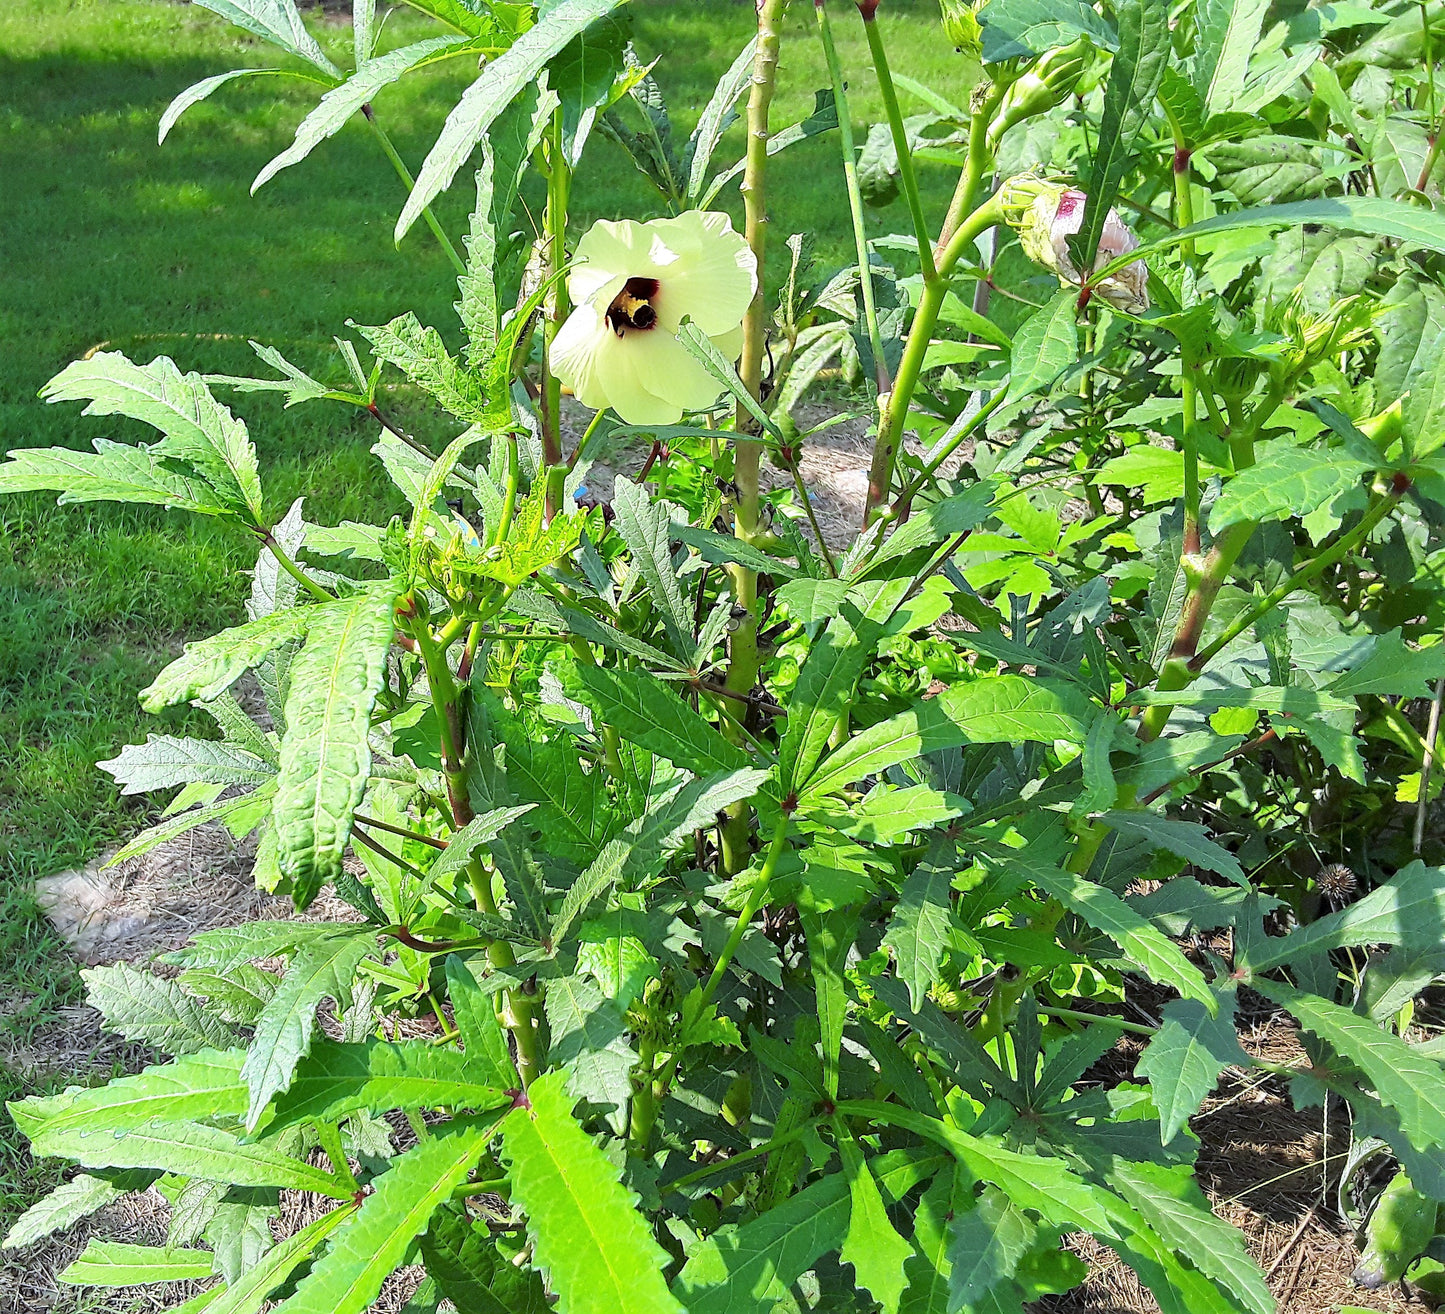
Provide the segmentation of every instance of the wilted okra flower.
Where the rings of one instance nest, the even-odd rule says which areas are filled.
[[[1007,180],[999,191],[1006,221],[1019,232],[1023,253],[1058,276],[1061,282],[1080,286],[1084,282],[1068,247],[1068,238],[1080,231],[1087,198],[1085,192],[1026,173]],[[1095,291],[1113,306],[1132,314],[1149,309],[1147,265],[1138,259],[1093,286]],[[1138,240],[1113,207],[1107,213],[1094,262],[1095,271],[1138,247]]]

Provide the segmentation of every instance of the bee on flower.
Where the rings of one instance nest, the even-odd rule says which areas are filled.
[[[1080,286],[1084,282],[1069,250],[1068,239],[1081,229],[1087,196],[1082,190],[1045,180],[1029,173],[1006,180],[1001,190],[1003,209],[1009,224],[1019,232],[1021,247],[1030,259],[1056,274],[1061,282]],[[1149,309],[1148,270],[1143,260],[1136,260],[1092,286],[1097,294],[1122,311],[1137,314]],[[1116,209],[1111,208],[1106,216],[1094,262],[1095,272],[1140,245],[1135,234],[1124,224]]]
[[[684,317],[707,335],[725,358],[735,360],[742,346],[742,323],[757,289],[757,259],[745,239],[732,228],[729,216],[718,212],[688,211],[675,217],[647,222],[598,220],[579,242],[567,286],[575,308],[559,330],[551,347],[551,369],[582,403],[594,409],[609,407],[628,424],[675,424],[684,412],[711,407],[723,389],[717,380],[676,337]]]

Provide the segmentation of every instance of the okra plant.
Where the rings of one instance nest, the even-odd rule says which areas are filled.
[[[151,711],[192,703],[215,720],[212,738],[153,737],[101,765],[130,793],[180,789],[122,858],[209,821],[257,838],[256,882],[305,909],[328,888],[351,918],[261,921],[199,934],[157,973],[127,964],[86,974],[108,1026],[169,1056],[138,1074],[10,1107],[33,1149],[79,1170],[17,1223],[6,1244],[24,1246],[154,1185],[173,1203],[165,1248],[93,1241],[64,1280],[106,1286],[208,1279],[182,1310],[354,1314],[405,1264],[427,1272],[409,1309],[587,1314],[1012,1311],[1085,1277],[1065,1238],[1089,1233],[1131,1265],[1167,1312],[1268,1314],[1265,1278],[1195,1184],[1192,1118],[1229,1065],[1275,1073],[1301,1108],[1343,1101],[1427,1200],[1445,1200],[1445,1048],[1420,1038],[1412,1001],[1445,965],[1445,856],[1431,825],[1445,617],[1445,225],[1434,53],[1445,40],[1445,7],[1392,0],[1274,8],[1260,0],[942,0],[939,39],[959,48],[950,82],[927,88],[889,66],[889,0],[758,0],[757,27],[684,141],[666,106],[669,66],[634,53],[624,0],[412,0],[438,34],[391,49],[375,0],[355,0],[353,67],[333,63],[290,0],[195,0],[276,47],[276,68],[234,70],[182,92],[160,126],[243,76],[301,77],[321,94],[259,186],[360,116],[404,185],[397,240],[422,221],[456,266],[458,324],[339,325],[335,371],[318,379],[263,345],[264,378],[208,377],[106,351],[63,368],[44,396],[153,425],[158,441],[10,452],[0,490],[148,504],[240,522],[259,543],[246,623],[189,644],[140,696]],[[411,506],[390,524],[327,523],[326,507],[268,499],[246,425],[217,394],[261,391],[372,416],[378,472]],[[819,392],[872,426],[868,491],[851,544],[824,541],[802,465]],[[767,221],[781,150],[832,151],[857,258],[832,269]],[[384,129],[386,87],[455,59],[480,65],[414,178]],[[569,225],[584,151],[626,152],[657,189],[652,215]],[[1234,1020],[1246,989],[1294,1016],[1308,1061],[1280,1067],[1245,1053]],[[819,42],[831,74],[807,119],[785,126],[772,108],[782,42]],[[653,451],[603,506],[579,493],[604,438]],[[456,437],[431,451],[389,413],[398,375],[434,402]],[[477,199],[465,234],[449,232],[430,205],[462,176]],[[867,132],[849,116],[848,89],[875,75],[886,117]],[[1097,1065],[1126,1036],[1145,1040],[1132,1080],[1101,1079]],[[834,29],[861,22],[873,68],[841,66]],[[299,1232],[275,1228],[283,1191],[315,1197]],[[946,214],[924,203],[923,170],[957,177]],[[578,441],[561,424],[565,392],[592,413]],[[905,231],[876,231],[892,196]],[[519,203],[535,174],[546,207]]]

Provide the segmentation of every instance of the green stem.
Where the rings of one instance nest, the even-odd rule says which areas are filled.
[[[849,201],[866,328],[874,360],[877,387],[880,394],[888,392],[890,386],[878,318],[861,191],[858,175],[856,146],[853,134],[845,82],[837,52],[825,0],[817,0],[815,10],[826,60],[830,73],[839,123],[845,181]]]
[[[1190,660],[1189,667],[1195,675],[1236,638],[1254,625],[1287,598],[1354,550],[1393,509],[1400,499],[1401,492],[1377,493],[1358,524],[1334,544],[1300,567],[1272,590],[1254,607],[1234,620],[1222,634]]]
[[[767,335],[767,311],[765,291],[767,218],[766,199],[770,110],[774,95],[780,44],[780,25],[788,0],[763,0],[758,10],[758,41],[747,111],[747,153],[741,189],[745,205],[745,233],[757,265],[758,287],[743,323],[744,338],[739,367],[741,381],[755,399],[761,397],[762,367]],[[748,695],[756,684],[760,667],[758,644],[757,573],[733,563],[728,568],[736,604],[745,614],[729,640],[729,662],[725,686],[737,694]],[[747,408],[739,404],[736,415],[735,483],[739,491],[734,534],[747,543],[758,533],[761,443],[756,439],[757,423]],[[720,834],[723,874],[735,874],[746,866],[751,856],[750,812],[746,800],[730,806]],[[742,742],[741,717],[728,715],[722,727],[735,742]]]
[[[673,1189],[681,1189],[717,1173],[737,1167],[741,1164],[766,1155],[805,1136],[822,1121],[822,1117],[813,1117],[749,1149],[687,1174],[668,1185]]]
[[[817,540],[822,557],[831,577],[836,580],[839,576],[837,568],[825,538],[807,489],[802,477],[799,460],[795,450],[789,465],[795,488],[807,518]]]
[[[1182,551],[1191,556],[1199,554],[1201,543],[1200,523],[1201,489],[1199,477],[1197,420],[1198,400],[1197,375],[1200,363],[1186,346],[1182,358],[1181,391],[1183,415],[1182,444],[1184,468],[1184,519]],[[1193,223],[1190,154],[1187,144],[1176,133],[1173,172],[1175,199],[1175,220],[1178,227],[1186,228]],[[1194,247],[1192,239],[1181,249],[1186,262],[1193,263]]]
[[[586,454],[607,413],[608,408],[604,406],[595,413],[587,428],[568,462],[568,471],[572,470]]]
[[[517,432],[513,429],[507,433],[508,453],[508,464],[502,514],[494,537],[489,536],[489,547],[505,541],[515,515],[520,483],[520,465]]]
[[[998,99],[996,95],[991,97],[985,106],[972,115],[965,163],[935,248],[935,259],[941,259],[963,219],[977,205],[977,197],[986,171],[993,164],[993,156],[988,146],[986,131]]]
[[[385,131],[375,120],[373,112],[369,104],[363,107],[364,116],[376,137],[383,151],[410,193],[414,187],[415,180]],[[422,215],[437,241],[447,255],[458,274],[466,274],[466,264],[442,228],[429,206],[423,208]]]
[[[777,824],[759,876],[752,888],[703,990],[699,1011],[704,1010],[713,998],[746,933],[753,918],[767,897],[769,886],[778,862],[785,848],[788,830],[788,819],[785,814]]]
[[[900,186],[908,207],[918,245],[920,265],[925,283],[931,283],[937,276],[931,239],[903,117],[893,81],[885,47],[873,11],[860,9],[877,79],[898,161]]]
[[[460,693],[446,660],[446,648],[433,641],[429,624],[418,621],[411,629],[422,659],[439,726],[444,771],[454,826],[459,830],[474,818],[469,792],[470,763],[462,756]],[[518,1069],[525,1087],[540,1073],[534,1002],[518,988],[507,991],[504,1022],[516,1042]],[[495,915],[497,907],[488,877],[479,857],[473,856],[468,865],[468,877],[476,903],[480,911]],[[510,945],[500,940],[485,942],[489,961],[497,969],[513,967],[516,958]]]
[[[932,456],[917,476],[906,486],[893,503],[893,512],[900,519],[905,519],[913,497],[957,450],[1007,399],[1007,386],[998,391],[946,441],[945,445]]]
[[[302,571],[297,564],[283,549],[269,529],[264,536],[263,542],[280,566],[314,596],[318,601],[325,602],[335,601],[334,596]]]
[[[1154,1036],[1158,1029],[1147,1024],[1133,1023],[1110,1015],[1094,1014],[1072,1009],[1038,1005],[1038,1011],[1046,1015],[1066,1020],[1073,1020],[1092,1024],[1096,1023],[1141,1036]]]
[[[865,524],[871,524],[889,497],[894,467],[914,392],[921,376],[923,363],[949,288],[951,275],[963,253],[979,235],[1000,221],[1003,213],[996,199],[991,199],[975,210],[959,227],[948,244],[932,278],[925,282],[918,309],[914,316],[892,392],[880,402],[880,422],[870,473]]]
[[[571,170],[565,155],[563,113],[560,108],[554,113],[547,144],[548,166],[548,197],[544,223],[548,241],[549,275],[556,279],[548,306],[542,379],[541,434],[546,486],[546,513],[549,520],[560,508],[567,469],[561,448],[561,383],[551,369],[551,348],[557,333],[571,311],[565,279],[558,277],[566,264],[566,226],[570,202]]]
[[[386,832],[404,838],[411,839],[434,848],[442,850],[448,847],[447,841],[390,824],[357,812],[353,814],[355,821],[370,828]]]

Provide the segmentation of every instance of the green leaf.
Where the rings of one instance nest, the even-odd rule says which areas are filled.
[[[1016,330],[1010,356],[1009,400],[1018,401],[1036,392],[1047,390],[1057,377],[1079,358],[1077,322],[1078,291],[1067,287],[1029,316]]]
[[[955,1213],[955,1171],[950,1167],[940,1172],[919,1199],[914,1212],[914,1254],[904,1265],[909,1282],[901,1301],[901,1314],[948,1314],[950,1273],[948,1224]]]
[[[340,79],[340,70],[329,60],[306,28],[294,0],[195,0],[201,6],[218,14],[241,28],[265,39],[312,64],[330,77]]]
[[[550,1304],[540,1278],[534,1269],[515,1266],[499,1253],[484,1224],[473,1222],[463,1206],[445,1205],[434,1214],[427,1232],[421,1239],[420,1250],[428,1273],[437,1280],[442,1292],[462,1314],[548,1314]]]
[[[1034,1243],[1037,1230],[998,1190],[985,1189],[972,1208],[956,1211],[951,1225],[948,1258],[950,1264],[949,1305],[954,1310],[977,1306],[1012,1278],[1020,1262]]]
[[[245,1111],[245,1090],[239,1076],[245,1052],[239,1049],[223,1052],[207,1049],[163,1065],[149,1067],[137,1075],[118,1078],[97,1088],[72,1088],[59,1095],[27,1098],[7,1106],[18,1127],[31,1141],[36,1153],[44,1155],[46,1137],[73,1132],[102,1130],[123,1131],[142,1126],[151,1120],[182,1121],[240,1116]]]
[[[392,1161],[389,1170],[376,1179],[374,1190],[297,1287],[295,1293],[277,1308],[277,1314],[356,1314],[372,1305],[387,1277],[404,1262],[417,1236],[425,1232],[432,1215],[469,1176],[500,1123],[484,1128],[464,1119],[433,1129],[428,1139]]]
[[[511,823],[532,810],[536,804],[528,803],[515,806],[496,808],[476,816],[460,830],[450,837],[447,848],[432,866],[429,875],[433,883],[437,883],[466,868],[477,849],[494,841]]]
[[[17,1219],[0,1245],[0,1249],[23,1249],[57,1232],[63,1231],[128,1193],[127,1187],[87,1174],[81,1174],[68,1181],[64,1182],[31,1206]]]
[[[954,685],[937,697],[861,731],[824,760],[800,793],[801,802],[815,802],[850,784],[926,753],[968,744],[1070,741],[1082,743],[1089,704],[1081,691],[1053,681],[1006,675]]]
[[[232,81],[249,76],[297,76],[289,70],[258,68],[239,68],[200,80],[179,93],[170,103],[160,118],[158,129],[158,144],[163,144],[168,134],[182,115],[190,108],[208,98],[213,92]]]
[[[83,415],[122,415],[152,425],[164,435],[163,441],[147,450],[157,455],[181,459],[196,469],[214,488],[227,508],[248,517],[252,525],[266,529],[255,450],[241,421],[214,399],[200,374],[182,374],[171,359],[163,356],[139,367],[120,353],[104,352],[71,364],[47,384],[40,394],[49,402],[87,400]]]
[[[899,982],[885,978],[874,978],[874,991],[884,1003],[912,1028],[921,1040],[944,1061],[962,1087],[972,1089],[985,1084],[1011,1103],[1022,1105],[1028,1100],[1023,1088],[1006,1074],[973,1033],[950,1019],[930,1000],[925,998],[918,1009],[912,1009]]]
[[[434,18],[469,36],[479,36],[487,34],[501,35],[496,24],[497,14],[482,9],[474,0],[405,0],[411,7]]]
[[[1410,391],[1414,380],[1436,359],[1434,348],[1440,333],[1445,327],[1445,291],[1423,276],[1410,272],[1401,276],[1380,300],[1373,326],[1379,346],[1373,381],[1379,403],[1391,403]],[[1417,441],[1422,435],[1416,432],[1413,436]]]
[[[1152,980],[1178,989],[1183,996],[1201,1001],[1208,1009],[1216,1007],[1214,996],[1199,969],[1192,964],[1172,941],[1113,892],[1078,875],[1012,852],[1005,860],[1008,867],[1025,876],[1116,943],[1130,962]]]
[[[866,563],[863,570],[871,572],[884,564],[919,548],[933,545],[971,530],[984,521],[993,511],[997,489],[993,480],[981,479],[959,493],[914,510],[908,521],[893,532]],[[886,621],[890,617],[873,614],[875,620]]]
[[[352,1194],[329,1173],[285,1154],[264,1143],[245,1143],[232,1133],[202,1123],[157,1121],[119,1134],[78,1131],[54,1134],[46,1139],[49,1156],[71,1159],[90,1169],[145,1168],[227,1182],[240,1187],[284,1187],[346,1199]]]
[[[1119,30],[1119,41],[1106,86],[1098,137],[1090,160],[1088,193],[1078,235],[1069,241],[1077,270],[1091,271],[1108,212],[1113,205],[1132,152],[1142,130],[1170,57],[1169,5],[1162,0],[1123,0],[1115,9]]]
[[[664,503],[650,499],[645,489],[620,476],[615,483],[613,506],[616,516],[615,526],[630,550],[633,567],[641,576],[657,607],[674,652],[680,655],[690,654],[692,647],[692,603],[683,598],[681,585],[672,562],[670,539],[670,514]]]
[[[1246,960],[1253,973],[1264,973],[1294,960],[1348,946],[1379,944],[1433,947],[1440,943],[1445,922],[1445,869],[1426,866],[1417,859],[1382,885],[1344,909],[1320,918],[1281,937],[1269,939],[1250,947]]]
[[[734,562],[757,572],[793,580],[803,578],[803,573],[797,567],[775,556],[771,556],[754,546],[729,534],[719,534],[714,531],[674,522],[670,533],[673,538],[697,550],[704,560],[712,564],[721,565]]]
[[[1231,110],[1244,87],[1250,59],[1258,42],[1261,24],[1269,7],[1268,0],[1204,0],[1196,14],[1195,52],[1191,71],[1193,85],[1201,100],[1207,117]]]
[[[907,1283],[904,1273],[905,1262],[912,1256],[912,1247],[895,1229],[888,1215],[878,1186],[852,1134],[840,1134],[838,1143],[849,1184],[850,1210],[847,1233],[839,1253],[840,1261],[853,1267],[858,1285],[866,1290],[887,1314],[897,1314],[900,1300]]]
[[[734,107],[751,82],[757,43],[755,36],[742,49],[732,64],[719,80],[689,139],[684,162],[688,170],[687,199],[691,206],[697,206],[706,186],[709,167],[714,153],[725,132],[738,117]]]
[[[1097,271],[1096,279],[1138,260],[1187,242],[1224,232],[1255,228],[1274,229],[1311,224],[1391,238],[1435,252],[1445,252],[1445,216],[1409,204],[1372,197],[1349,197],[1343,196],[1242,210],[1218,215],[1153,239],[1113,261],[1103,270]]]
[[[836,611],[827,626],[811,645],[793,691],[779,749],[780,788],[785,794],[797,791],[814,770],[831,737],[855,696],[857,682],[875,647],[881,627],[861,620],[857,628],[849,616]]]
[[[320,609],[307,606],[276,612],[185,646],[182,656],[166,666],[140,695],[141,705],[149,712],[159,712],[172,705],[197,700],[211,703],[229,688],[241,675],[283,644],[303,636]]]
[[[478,369],[489,363],[499,340],[502,306],[511,272],[525,244],[514,239],[512,215],[521,181],[558,103],[555,94],[538,85],[524,90],[492,126],[482,142],[483,160],[476,176],[477,196],[468,234],[462,239],[467,253],[467,270],[457,279],[461,298],[455,307],[468,336],[467,360]]]
[[[782,431],[740,379],[733,364],[720,350],[711,338],[686,316],[677,332],[677,339],[706,370],[713,375],[719,387],[719,393],[726,389],[744,409],[751,414],[758,427],[757,432],[765,432],[778,442],[786,441]]]
[[[107,1287],[125,1287],[167,1282],[199,1280],[212,1276],[212,1254],[208,1251],[164,1248],[104,1241],[93,1238],[79,1257],[57,1276],[56,1280],[67,1285]]]
[[[144,1041],[169,1054],[192,1054],[208,1048],[225,1050],[236,1042],[233,1030],[206,1012],[199,1001],[182,990],[179,984],[121,962],[113,966],[88,969],[81,974],[87,990],[87,1002],[102,1014],[107,1028],[130,1039]]]
[[[1303,515],[1333,501],[1339,495],[1357,486],[1368,467],[1336,450],[1296,448],[1277,441],[1266,447],[1259,461],[1231,478],[1210,513],[1210,525],[1214,533],[1239,522],[1271,520]]]
[[[1236,998],[1232,991],[1217,994],[1218,1012],[1213,1017],[1200,1002],[1190,999],[1171,1000],[1161,1011],[1162,1025],[1137,1062],[1136,1074],[1149,1080],[1159,1114],[1161,1143],[1167,1146],[1199,1110],[1205,1098],[1213,1091],[1223,1070],[1230,1065],[1248,1066],[1249,1060],[1239,1044],[1234,1022]]]
[[[549,981],[546,990],[546,1017],[552,1033],[550,1059],[569,1068],[568,1095],[613,1110],[613,1124],[623,1126],[631,1092],[631,1072],[638,1062],[638,1055],[629,1042],[627,1029],[618,1006],[604,996],[596,983],[584,976],[571,976]]]
[[[1408,647],[1396,629],[1377,637],[1365,660],[1329,684],[1328,689],[1333,696],[1346,697],[1368,694],[1428,699],[1432,694],[1431,684],[1445,676],[1445,644],[1423,649]]]
[[[552,924],[550,939],[555,947],[562,943],[574,925],[600,896],[621,883],[634,889],[658,873],[672,850],[696,830],[712,824],[719,812],[734,803],[754,796],[770,777],[764,770],[723,771],[686,785],[662,806],[652,808],[609,844],[570,887]]]
[[[749,765],[748,753],[724,738],[722,734],[658,680],[642,672],[588,666],[580,668],[576,675],[592,698],[604,722],[612,727],[623,739],[700,775],[740,769]]]
[[[1276,1304],[1258,1268],[1246,1250],[1242,1232],[1215,1215],[1189,1168],[1172,1168],[1153,1163],[1116,1161],[1109,1180],[1136,1208],[1170,1248],[1193,1264],[1200,1272],[1228,1289],[1251,1314],[1274,1314]]]
[[[848,996],[844,973],[847,956],[856,936],[857,912],[837,909],[819,911],[806,902],[799,911],[806,939],[814,986],[820,1032],[825,1095],[830,1101],[837,1098],[842,1040],[847,1016]]]
[[[623,0],[561,0],[540,21],[486,67],[451,112],[437,140],[428,154],[395,228],[395,238],[399,242],[428,205],[449,186],[456,173],[497,118],[523,88],[534,82],[545,65],[593,22],[616,9]]]
[[[536,1079],[527,1092],[528,1104],[509,1115],[503,1126],[503,1151],[511,1167],[512,1199],[525,1212],[535,1260],[558,1297],[558,1314],[682,1314],[683,1307],[669,1292],[661,1274],[669,1261],[634,1205],[634,1197],[619,1183],[619,1171],[602,1155],[572,1118],[567,1073],[559,1070]]]
[[[977,15],[983,29],[983,50],[985,61],[991,63],[1013,58],[1046,53],[1084,36],[1103,49],[1112,51],[1118,47],[1118,39],[1111,26],[1095,9],[1079,0],[991,0]]]
[[[250,189],[252,195],[280,171],[305,159],[318,144],[334,135],[381,90],[412,70],[443,59],[466,53],[485,44],[467,42],[463,36],[443,36],[414,43],[361,64],[353,76],[321,97],[317,106],[300,123],[293,144],[269,162],[257,176]]]
[[[1157,849],[1166,850],[1205,870],[1213,872],[1243,887],[1248,885],[1247,878],[1235,856],[1212,840],[1203,826],[1150,812],[1117,810],[1104,813],[1100,818],[1102,823],[1117,831],[1136,835],[1144,839]]]
[[[151,734],[143,745],[124,745],[116,758],[95,764],[115,777],[125,795],[149,792],[183,784],[201,782],[225,786],[262,784],[276,774],[270,763],[250,752],[223,742]]]
[[[315,607],[304,647],[292,663],[284,717],[289,730],[283,742],[273,816],[280,869],[292,881],[295,906],[305,908],[324,884],[338,875],[351,828],[352,816],[365,791],[371,764],[370,713],[385,672],[394,629],[394,608],[401,584],[393,580],[370,585],[352,597]]]
[[[176,472],[160,451],[160,445],[130,445],[96,438],[92,454],[64,448],[11,450],[8,463],[0,467],[0,493],[59,491],[58,504],[107,501],[156,505],[210,515],[226,514],[230,508],[207,481],[193,475]]]
[[[673,1285],[676,1293],[685,1303],[689,1314],[748,1314],[769,1309],[821,1256],[839,1249],[846,1240],[852,1205],[848,1178],[836,1173],[812,1184],[738,1227],[726,1227],[713,1232],[692,1252]],[[896,1202],[940,1167],[939,1157],[902,1149],[878,1157],[870,1167],[876,1184],[888,1199]]]
[[[947,1149],[977,1179],[997,1187],[1017,1207],[1037,1212],[1050,1222],[1065,1229],[1110,1233],[1107,1210],[1108,1194],[1071,1170],[1061,1159],[1044,1155],[1019,1153],[989,1139],[962,1132],[950,1123],[894,1104],[867,1100],[852,1100],[843,1107],[851,1114],[878,1118],[919,1135]]]
[[[516,1089],[520,1084],[511,1056],[508,1040],[497,1015],[495,997],[481,990],[471,964],[454,954],[446,959],[448,992],[467,1062],[467,1069],[472,1078],[504,1090]]]
[[[273,1247],[256,1264],[250,1265],[207,1306],[208,1314],[255,1314],[272,1292],[282,1285],[300,1265],[310,1258],[324,1240],[355,1213],[355,1205],[348,1204],[331,1211]]]
[[[391,1043],[371,1039],[356,1045],[321,1038],[298,1067],[287,1090],[276,1100],[275,1117],[267,1125],[268,1135],[299,1122],[334,1123],[362,1109],[378,1114],[396,1110],[446,1107],[455,1110],[485,1111],[505,1105],[511,1098],[494,1083],[494,1074],[471,1054],[418,1041]]]
[[[1420,1153],[1445,1144],[1445,1073],[1440,1064],[1421,1054],[1399,1037],[1349,1009],[1276,981],[1255,977],[1250,986],[1293,1014],[1302,1029],[1315,1035],[1366,1074],[1383,1104],[1394,1112],[1407,1139]]]
[[[353,979],[362,960],[375,951],[375,934],[369,928],[360,933],[345,933],[303,946],[294,956],[282,981],[256,1021],[254,1035],[240,1074],[251,1095],[246,1113],[246,1128],[254,1132],[272,1097],[288,1089],[297,1064],[310,1050],[318,1005],[328,997],[342,1004],[350,1001]]]
[[[164,957],[162,961],[185,966],[206,968],[224,972],[241,963],[289,955],[301,947],[363,930],[361,923],[313,922],[290,920],[249,922],[233,927],[220,927],[197,934],[189,945]]]
[[[938,980],[944,956],[953,939],[953,916],[951,902],[952,871],[925,861],[919,864],[906,880],[882,941],[894,954],[899,978],[907,985],[913,1010],[919,1010],[931,987]]]
[[[407,312],[383,326],[354,326],[371,345],[377,357],[395,366],[426,392],[447,412],[466,422],[490,426],[496,418],[479,375],[452,357],[435,328],[422,326],[413,312]],[[430,501],[417,498],[417,512],[424,516]]]

